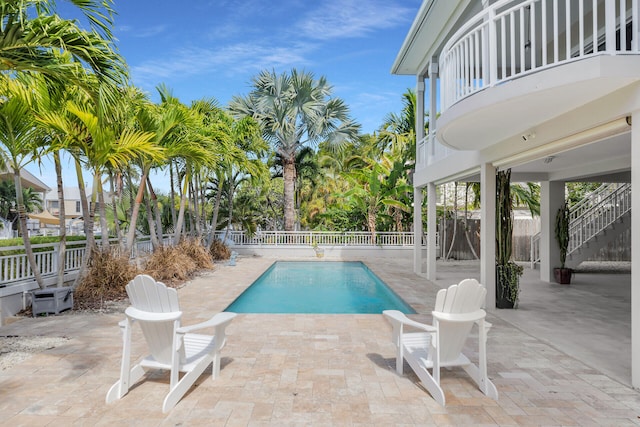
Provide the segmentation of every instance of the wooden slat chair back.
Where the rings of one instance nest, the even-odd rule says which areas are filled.
[[[128,392],[131,385],[140,380],[148,369],[162,369],[170,371],[169,392],[165,398],[162,409],[166,412],[173,408],[195,382],[208,366],[212,364],[212,378],[216,378],[220,371],[220,352],[226,341],[225,329],[237,314],[228,312],[218,313],[207,321],[194,325],[182,327],[180,323],[182,315],[179,307],[177,291],[146,275],[138,275],[126,287],[131,304],[125,311],[126,318],[120,324],[123,337],[123,349],[120,378],[107,393],[106,402],[110,403],[125,396]],[[139,323],[150,354],[130,368],[132,326]],[[206,328],[215,329],[215,335],[194,334],[192,331]],[[180,372],[184,373],[180,379]]]
[[[486,296],[486,289],[474,279],[466,279],[457,284],[437,292],[432,325],[425,324],[413,321],[397,310],[389,310],[382,312],[393,327],[393,341],[396,346],[396,372],[403,374],[403,364],[405,359],[420,379],[422,384],[441,405],[445,405],[445,396],[440,384],[440,367],[461,366],[478,385],[481,391],[490,397],[497,400],[498,396],[497,389],[487,376],[486,359],[486,342],[488,329],[492,326],[485,319],[486,313],[482,309]],[[478,326],[479,356],[478,366],[474,365],[462,351],[474,324]],[[421,332],[406,332],[404,328],[416,330]]]

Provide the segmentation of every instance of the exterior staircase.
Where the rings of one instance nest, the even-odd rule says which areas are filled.
[[[624,232],[630,229],[631,223],[631,184],[612,183],[603,185],[589,194],[582,200],[570,208],[570,221],[569,232],[570,238],[567,256],[565,265],[570,268],[574,268],[597,253],[602,248],[616,239]],[[540,261],[539,254],[540,233],[532,237],[531,249],[532,257],[532,268]]]

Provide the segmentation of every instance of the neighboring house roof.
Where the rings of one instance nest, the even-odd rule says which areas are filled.
[[[37,192],[41,192],[45,193],[51,190],[47,185],[28,171],[26,169],[22,169],[20,172],[22,186],[31,188]],[[13,181],[13,171],[6,169],[0,169],[0,181]]]
[[[64,187],[64,199],[66,202],[73,201],[81,201],[80,193],[80,189],[77,187]],[[54,201],[58,201],[58,194],[57,189],[50,189],[45,195],[44,201],[47,202]],[[111,203],[112,199],[111,192],[107,191],[103,191],[104,203]],[[92,188],[88,186],[85,190],[87,199],[90,201],[92,196]]]

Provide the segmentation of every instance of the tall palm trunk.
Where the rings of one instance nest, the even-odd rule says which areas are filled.
[[[451,255],[454,245],[456,241],[457,231],[457,224],[458,208],[457,199],[458,183],[457,180],[454,184],[454,195],[453,206],[454,210],[453,221],[453,228],[451,242],[447,254],[446,259],[448,259]]]
[[[79,191],[84,225],[84,230],[87,241],[87,248],[93,250],[95,247],[95,240],[93,230],[93,225],[92,218],[90,215],[90,207],[86,195],[86,189],[84,180],[82,167],[79,159],[74,156],[74,160]]]
[[[182,190],[180,205],[177,222],[175,227],[174,240],[174,244],[176,245],[180,242],[182,227],[184,223],[184,218],[188,195],[187,196],[188,189],[189,175],[188,171],[189,165],[186,165],[187,172],[185,173],[183,189]]]
[[[146,213],[147,221],[149,229],[150,238],[152,245],[153,249],[155,250],[160,247],[159,243],[158,238],[156,231],[155,222],[153,218],[152,206],[151,196],[146,197],[144,202]]]
[[[59,211],[59,234],[60,238],[58,252],[57,275],[57,286],[61,288],[64,284],[64,271],[66,252],[66,226],[65,219],[66,215],[64,197],[62,174],[62,170],[59,151],[55,150],[53,154],[57,182]]]
[[[225,239],[231,228],[233,216],[233,195],[235,191],[235,179],[232,177],[233,178],[229,180],[229,209],[227,227],[225,235]]]
[[[101,232],[101,239],[102,253],[110,251],[109,234],[107,221],[106,216],[106,205],[104,201],[104,195],[102,183],[100,174],[97,172],[94,178],[96,186],[97,197],[97,201],[99,209],[100,222]]]
[[[194,174],[194,179],[190,183],[190,198],[192,201],[192,207],[193,205],[192,214],[193,220],[196,236],[200,238],[202,235],[201,220],[200,214],[199,203],[198,174]],[[192,229],[192,236],[194,232]]]
[[[31,269],[38,284],[42,290],[45,286],[32,249],[27,224],[27,217],[26,208],[24,204],[24,199],[21,182],[19,169],[14,167],[14,181],[16,192],[16,198],[19,222],[20,230],[22,235],[26,253]]]
[[[370,234],[371,244],[376,244],[376,228],[377,208],[374,206],[369,206],[367,214],[367,226],[369,230]]]
[[[175,192],[174,183],[175,185],[174,176],[173,161],[170,161],[169,167],[170,173],[170,204],[172,219],[172,223],[174,227],[175,227],[177,220],[175,208]]]
[[[129,253],[133,247],[135,243],[135,232],[137,225],[137,220],[140,209],[143,199],[146,186],[146,180],[150,170],[150,165],[148,165],[143,167],[143,171],[142,175],[140,179],[140,183],[135,201],[131,215],[130,223],[129,228],[127,235],[126,249],[126,253]]]
[[[211,232],[208,239],[207,246],[210,247],[213,242],[217,228],[217,225],[220,205],[223,191],[222,187],[222,183],[220,179],[218,181],[218,186],[215,199],[214,206],[211,223]]]
[[[147,177],[147,184],[151,201],[152,209],[155,214],[155,225],[158,238],[161,246],[164,244],[163,239],[163,229],[161,215],[161,208],[156,194],[153,188],[151,181],[149,177]]]
[[[284,227],[285,231],[293,231],[295,226],[295,205],[294,201],[295,193],[296,165],[295,167],[295,156],[288,156],[283,159],[283,170],[284,192],[283,194],[284,198]]]
[[[82,167],[78,158],[74,155],[74,160],[79,191],[86,239],[86,244],[81,266],[72,286],[75,288],[80,284],[86,275],[88,270],[89,261],[95,249],[95,240],[93,232],[93,221],[86,195],[86,189],[83,174]]]
[[[119,221],[117,208],[118,206],[118,201],[121,201],[122,188],[121,184],[116,188],[113,174],[110,170],[109,175],[110,183],[110,187],[112,195],[112,208],[114,216],[114,225],[116,237],[120,247],[120,249],[124,249],[123,243],[122,232]],[[121,177],[119,180],[120,184],[122,182]]]

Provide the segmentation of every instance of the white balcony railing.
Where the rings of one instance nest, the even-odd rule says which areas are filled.
[[[445,111],[455,103],[479,91],[537,71],[600,54],[614,55],[640,53],[638,38],[638,0],[502,0],[492,4],[470,20],[453,35],[444,47],[439,59],[441,86],[441,112]]]
[[[455,151],[439,143],[436,139],[435,134],[431,134],[424,137],[424,138],[417,142],[417,157],[416,162],[418,170],[428,166],[449,156],[449,155]]]

